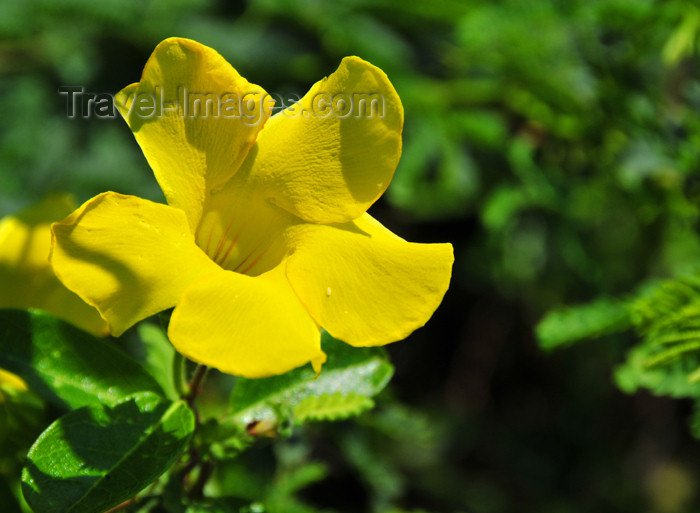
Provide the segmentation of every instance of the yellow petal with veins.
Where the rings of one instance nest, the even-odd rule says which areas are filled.
[[[272,102],[263,89],[247,81],[216,51],[197,42],[181,38],[169,38],[159,44],[147,62],[140,82],[128,86],[115,96],[116,104],[138,141],[170,205],[181,209],[186,213],[192,232],[198,227],[203,205],[210,192],[219,188],[234,175],[270,114]]]
[[[248,171],[243,169],[230,180],[221,191],[212,194],[205,207],[196,238],[198,245],[218,264],[225,269],[253,276],[263,274],[280,264],[287,251],[284,234],[288,227],[302,222],[299,218],[264,200],[249,181]]]
[[[440,303],[449,285],[453,260],[453,253],[451,244],[425,244],[409,243],[395,235],[370,216],[366,214],[354,222],[335,226],[301,225],[293,228],[291,237],[296,248],[287,263],[287,276],[295,292],[315,320],[333,336],[355,346],[375,346],[401,340],[426,323]]]
[[[186,288],[197,278],[220,268],[205,255],[195,243],[184,213],[178,209],[139,198],[108,192],[92,198],[67,218],[52,226],[53,238],[51,261],[57,275],[63,283],[90,304],[95,306],[109,323],[112,335],[118,336],[139,320],[174,306]]]

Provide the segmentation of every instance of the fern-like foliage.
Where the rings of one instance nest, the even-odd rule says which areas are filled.
[[[650,283],[644,286],[628,301],[633,323],[637,329],[647,332],[662,331],[672,332],[677,329],[696,328],[700,329],[700,271],[696,274],[683,276],[676,279]]]
[[[690,397],[695,398],[700,398],[700,381],[697,377],[697,371],[700,361],[695,354],[686,354],[675,361],[663,364],[657,363],[659,351],[657,346],[641,343],[634,347],[628,352],[626,361],[615,369],[614,376],[617,385],[624,393],[635,393],[639,388],[649,390],[656,394],[678,398]]]
[[[546,350],[551,350],[583,340],[594,338],[628,329],[633,323],[626,302],[607,298],[602,298],[585,305],[571,307],[552,312],[545,317],[537,327],[536,331],[541,347]]]
[[[599,299],[585,305],[552,312],[541,321],[537,328],[537,334],[542,348],[549,350],[584,340],[631,330],[636,334],[638,342],[629,352],[625,363],[618,367],[615,373],[616,382],[623,391],[631,393],[640,388],[646,388],[659,395],[700,398],[700,272],[675,279],[648,283],[631,296],[618,299]]]

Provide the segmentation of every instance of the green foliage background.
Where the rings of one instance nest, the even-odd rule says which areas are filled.
[[[174,35],[192,38],[217,49],[247,78],[273,92],[303,94],[313,82],[333,71],[344,55],[357,54],[385,70],[400,94],[406,111],[403,156],[390,190],[371,212],[406,240],[454,243],[456,258],[452,287],[429,325],[389,350],[398,373],[375,407],[352,423],[312,424],[290,439],[251,450],[219,472],[218,481],[244,502],[263,501],[271,511],[411,512],[482,512],[699,511],[700,445],[687,429],[697,388],[685,378],[695,369],[681,353],[695,359],[699,338],[678,339],[678,329],[694,330],[692,307],[682,319],[668,317],[700,296],[694,277],[700,262],[698,223],[700,136],[698,58],[699,8],[684,0],[537,0],[400,2],[396,0],[252,0],[248,2],[168,0],[10,0],[0,3],[0,215],[10,213],[54,191],[73,192],[80,202],[106,189],[161,200],[161,194],[129,130],[121,119],[67,119],[60,85],[81,86],[92,92],[115,92],[138,79],[148,55],[160,40]],[[599,342],[545,355],[537,347],[533,328],[546,311],[597,298],[585,311],[565,311],[538,332],[547,347],[613,333]],[[690,290],[679,301],[677,284],[631,294],[649,279],[690,275]],[[658,354],[658,343],[649,333],[676,336],[666,357],[649,368],[647,357]],[[644,389],[687,399],[655,397]],[[669,304],[658,294],[673,288]],[[0,475],[14,470],[0,460]],[[614,372],[632,346],[626,365]],[[224,377],[209,383],[227,388]],[[680,372],[680,386],[667,384]],[[32,441],[16,440],[17,451]],[[135,333],[120,342],[134,345]],[[9,493],[0,481],[0,500]]]

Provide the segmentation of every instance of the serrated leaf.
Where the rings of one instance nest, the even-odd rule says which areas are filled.
[[[106,511],[135,495],[169,468],[186,447],[194,431],[195,421],[193,413],[183,401],[169,402],[150,392],[137,394],[114,407],[94,405],[71,412],[55,421],[37,440],[29,452],[22,476],[22,490],[27,501],[36,513],[92,513]]]
[[[339,393],[371,397],[379,393],[386,385],[393,374],[393,367],[389,361],[386,352],[380,348],[355,348],[341,342],[324,333],[321,346],[329,357],[318,379],[310,365],[292,371],[283,375],[259,379],[250,379],[240,378],[237,382],[231,397],[232,409],[236,422],[245,426],[250,422],[276,418],[276,411],[280,406],[292,408],[308,397]]]
[[[550,350],[589,338],[593,338],[628,329],[631,325],[630,313],[624,302],[607,299],[600,299],[587,304],[576,307],[571,307],[549,313],[536,327],[536,332],[541,349]]]
[[[114,405],[132,394],[143,391],[151,391],[162,395],[162,390],[158,384],[141,366],[138,362],[119,349],[114,343],[94,337],[45,313],[19,310],[0,310],[0,366],[22,377],[34,392],[61,408],[77,408],[88,405],[99,404]]]
[[[346,394],[338,393],[315,396],[311,396],[307,397],[294,407],[294,421],[299,424],[307,421],[320,420],[339,420],[348,418],[352,416],[356,416],[370,409],[374,406],[374,401],[369,397],[352,393]]]

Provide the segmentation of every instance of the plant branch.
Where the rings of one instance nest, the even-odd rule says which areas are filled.
[[[204,495],[204,488],[213,473],[214,467],[211,461],[208,460],[203,462],[200,468],[199,473],[195,482],[190,489],[188,493],[191,499],[201,499]]]
[[[196,369],[192,378],[187,387],[187,391],[183,397],[189,406],[192,407],[195,400],[201,391],[202,384],[205,376],[208,370],[208,367],[203,365],[198,365]]]

